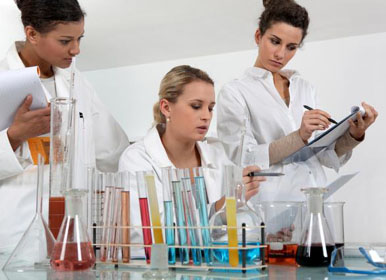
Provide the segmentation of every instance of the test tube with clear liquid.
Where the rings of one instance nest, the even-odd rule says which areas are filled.
[[[165,168],[162,168],[162,182],[163,192],[164,214],[165,235],[166,243],[168,246],[168,263],[173,266],[176,262],[176,258],[175,239],[175,229],[173,228],[174,224],[173,202],[172,189],[171,180],[172,182],[172,169],[169,167]]]

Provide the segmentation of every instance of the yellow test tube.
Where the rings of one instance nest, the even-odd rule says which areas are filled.
[[[155,187],[155,183],[154,176],[152,175],[145,175],[145,178],[148,190],[149,203],[151,215],[151,220],[152,222],[154,239],[156,244],[162,244],[164,243],[162,230],[161,225],[160,215],[158,203],[157,195]]]
[[[236,201],[235,197],[226,197],[226,216],[228,228],[227,227],[228,237],[228,246],[231,247],[238,247],[237,227],[236,212]],[[234,267],[238,266],[239,261],[238,250],[239,249],[228,249],[229,253],[229,262],[230,266]]]

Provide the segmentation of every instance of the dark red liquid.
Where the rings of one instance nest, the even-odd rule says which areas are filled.
[[[95,257],[92,246],[90,242],[80,242],[80,249],[81,259],[78,255],[78,250],[77,243],[65,243],[65,250],[63,260],[61,260],[61,256],[63,244],[62,242],[57,242],[54,247],[51,257],[50,263],[52,268],[58,271],[72,271],[85,270],[91,268],[95,263]]]
[[[345,246],[344,245],[344,243],[335,243],[335,247],[338,248]]]
[[[49,217],[48,224],[49,228],[56,239],[60,229],[65,213],[65,198],[63,197],[50,197],[49,200]]]
[[[141,213],[141,218],[142,226],[151,226],[150,222],[150,218],[148,204],[148,199],[146,198],[139,198],[140,209]],[[152,244],[152,240],[151,229],[149,228],[144,228],[142,229],[143,235],[144,245],[150,245]],[[149,247],[145,247],[145,255],[147,263],[150,263],[151,255],[151,248]]]
[[[304,266],[316,267],[319,266],[328,266],[330,262],[331,254],[335,247],[334,245],[327,245],[326,248],[327,253],[327,257],[326,258],[323,254],[323,249],[321,245],[322,244],[316,244],[311,246],[310,250],[310,254],[308,254],[307,247],[308,246],[303,246],[299,245],[297,250],[296,257],[296,261],[299,265]]]

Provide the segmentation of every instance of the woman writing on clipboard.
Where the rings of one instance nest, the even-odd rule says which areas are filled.
[[[240,156],[239,146],[243,138],[242,165],[254,164],[266,169],[286,174],[279,178],[269,178],[263,185],[255,199],[262,201],[304,200],[304,196],[300,191],[300,187],[325,186],[326,178],[322,165],[337,170],[351,157],[352,149],[364,139],[365,130],[374,122],[377,116],[375,109],[366,103],[362,104],[366,112],[363,118],[358,114],[358,122],[350,122],[350,130],[325,150],[305,161],[299,162],[283,163],[285,158],[306,145],[311,139],[313,132],[326,129],[330,124],[330,115],[326,112],[318,109],[312,110],[304,110],[303,104],[317,109],[315,89],[295,71],[283,69],[294,56],[306,36],[309,23],[307,10],[291,0],[273,0],[264,2],[265,9],[260,18],[259,26],[255,34],[255,40],[258,46],[258,56],[253,67],[246,70],[242,77],[225,85],[219,93],[218,110],[218,131],[219,137],[224,143],[228,154],[235,162]],[[241,136],[244,129],[245,135]]]
[[[17,0],[16,4],[20,10],[26,38],[25,42],[17,42],[12,45],[5,57],[0,63],[0,70],[8,70],[19,69],[30,66],[39,66],[41,81],[46,90],[47,100],[56,97],[69,97],[70,83],[70,67],[74,57],[80,53],[80,42],[84,32],[84,13],[76,0]],[[0,252],[12,250],[31,221],[35,210],[36,174],[37,170],[36,165],[31,156],[33,152],[27,140],[46,134],[50,131],[50,107],[31,111],[32,96],[28,96],[19,108],[10,127],[0,132]],[[112,172],[117,170],[119,157],[122,152],[128,145],[128,139],[119,125],[107,111],[88,82],[83,78],[79,72],[75,71],[74,97],[76,101],[76,128],[77,138],[75,157],[75,165],[81,168],[85,165],[89,167],[96,166],[99,170]],[[85,181],[85,172],[78,172],[76,180],[79,188],[86,188]]]

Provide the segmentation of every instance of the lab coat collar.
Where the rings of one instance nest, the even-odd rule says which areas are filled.
[[[14,70],[19,69],[25,68],[25,66],[20,57],[18,53],[19,50],[24,46],[25,42],[21,41],[17,41],[13,44],[12,44],[7,53],[6,58],[7,56],[7,61],[10,69]]]
[[[175,167],[168,157],[165,149],[161,140],[160,134],[164,132],[165,128],[165,124],[158,124],[151,129],[144,138],[144,146],[146,151],[149,155],[155,162],[157,166],[164,167]],[[200,154],[202,167],[217,168],[212,160],[213,156],[210,156],[211,151],[208,146],[207,139],[205,139],[202,141],[196,142],[196,145]]]
[[[265,69],[257,67],[251,67],[246,69],[245,74],[246,75],[256,79],[265,79],[269,77],[272,77],[272,73],[269,71]],[[292,70],[286,69],[281,71],[280,70],[280,74],[287,78],[287,79],[291,81],[294,77],[299,75],[299,74],[296,70]]]

